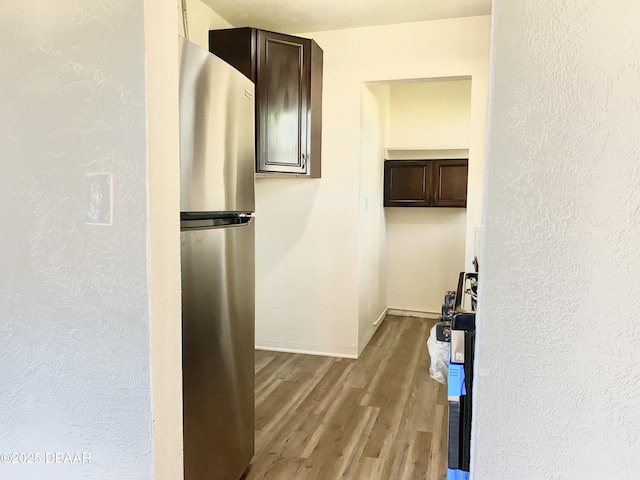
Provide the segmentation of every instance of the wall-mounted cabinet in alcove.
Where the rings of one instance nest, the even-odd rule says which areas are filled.
[[[385,156],[393,158],[385,160],[384,171],[384,207],[466,207],[468,170],[468,151],[413,151],[407,154],[407,151],[387,150]],[[437,157],[435,158],[414,158],[417,156]]]

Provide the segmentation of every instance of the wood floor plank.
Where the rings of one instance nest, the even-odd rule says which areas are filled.
[[[405,408],[405,421],[411,420],[411,429],[418,431],[433,432],[435,410],[435,406],[440,400],[441,392],[445,393],[444,398],[444,405],[448,405],[448,398],[446,395],[446,388],[441,384],[436,382],[431,378],[429,373],[430,357],[427,349],[422,347],[412,382],[411,390],[407,404]]]
[[[364,407],[364,413],[345,447],[342,454],[343,459],[340,464],[339,474],[337,478],[353,478],[358,470],[359,464],[359,460],[362,455],[365,445],[364,439],[368,436],[376,420],[379,413],[379,408],[373,407]]]
[[[264,389],[269,387],[272,383],[275,380],[282,377],[279,373],[281,368],[289,362],[295,362],[295,358],[293,358],[289,355],[278,352],[273,352],[274,354],[272,359],[268,364],[270,368],[262,368],[255,376],[255,387],[256,395],[260,394]]]
[[[335,471],[337,461],[343,456],[345,444],[349,439],[365,412],[366,407],[358,405],[363,392],[359,389],[345,388],[327,417],[321,422],[325,426],[325,430],[316,447],[309,457],[307,464],[320,469],[323,474]],[[328,463],[327,459],[332,459]]]
[[[430,449],[430,460],[428,468],[428,474],[427,478],[431,480],[440,480],[446,478],[447,446],[447,410],[442,404],[437,404],[435,408],[436,412],[434,418],[434,423],[432,439]]]
[[[352,478],[366,480],[364,479],[373,480],[386,480],[383,476],[382,477],[386,461],[378,458],[365,457],[361,457],[359,465],[359,469],[356,475]]]
[[[355,360],[262,351],[256,353],[256,454],[244,480],[270,479],[287,480],[440,480],[446,477],[446,420],[447,403],[446,388],[429,378],[429,356],[425,343],[433,321],[408,317],[387,316],[359,359]]]
[[[269,363],[274,360],[275,356],[273,352],[259,351],[255,351],[255,372],[256,374],[262,370]]]
[[[367,404],[381,407],[381,411],[364,451],[366,456],[388,459],[394,443],[412,386],[411,382],[415,376],[415,370],[423,347],[422,342],[427,324],[414,322],[409,323],[403,322],[404,331],[397,337],[398,339],[387,360],[385,373],[380,381],[375,385],[375,389],[370,395]]]
[[[428,471],[431,461],[430,454],[433,434],[429,432],[415,431],[411,442],[406,460],[401,474],[399,478],[419,479],[428,478]]]
[[[289,376],[287,381],[295,385],[295,388],[290,394],[288,399],[279,405],[279,410],[271,412],[269,421],[261,427],[264,429],[272,430],[277,426],[281,425],[285,422],[285,418],[292,418],[296,419],[296,415],[292,413],[296,411],[323,377],[332,363],[325,358],[320,361],[309,361],[307,367],[309,368],[300,369],[297,376]]]

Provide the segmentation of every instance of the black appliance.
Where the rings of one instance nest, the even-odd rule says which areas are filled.
[[[448,385],[448,459],[447,480],[467,480],[469,476],[472,409],[472,392],[474,369],[475,331],[475,312],[471,313],[454,313],[451,323],[451,359],[449,364]]]
[[[450,342],[450,357],[447,380],[448,398],[448,457],[447,480],[468,480],[470,467],[470,451],[472,408],[472,390],[474,370],[475,332],[475,312],[477,305],[478,273],[460,272],[456,292],[446,291],[441,315],[436,326],[436,337],[438,341]]]

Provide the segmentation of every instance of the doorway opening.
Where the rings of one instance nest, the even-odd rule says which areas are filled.
[[[372,332],[370,321],[380,309],[381,298],[389,313],[430,318],[434,318],[440,313],[444,293],[455,288],[459,273],[464,270],[467,240],[467,208],[413,207],[383,207],[384,160],[389,159],[415,159],[446,158],[448,151],[454,156],[468,155],[470,144],[471,118],[471,77],[451,77],[445,78],[364,83],[362,90],[360,181],[360,312],[370,312],[362,316],[359,334],[363,348]]]

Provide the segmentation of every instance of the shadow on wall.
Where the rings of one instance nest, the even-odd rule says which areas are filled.
[[[460,224],[465,225],[466,219],[466,210],[458,208],[413,208],[387,207],[386,222],[389,224],[399,225],[404,224],[414,225],[418,219],[422,225],[442,226],[454,224]]]

